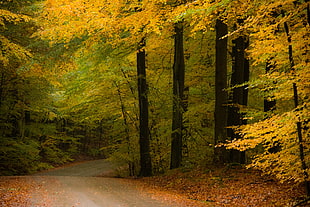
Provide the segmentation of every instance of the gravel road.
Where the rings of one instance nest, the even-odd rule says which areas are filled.
[[[104,174],[110,175],[116,167],[106,160],[97,160],[83,163],[76,165],[37,174],[28,178],[33,179],[37,184],[37,188],[33,189],[31,201],[33,207],[41,207],[45,206],[50,207],[168,207],[172,207],[172,204],[166,204],[157,200],[152,199],[152,195],[146,192],[144,192],[138,187],[129,182],[125,179],[121,179],[109,177],[95,177]]]

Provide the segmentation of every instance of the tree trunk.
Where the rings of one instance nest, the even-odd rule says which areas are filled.
[[[133,161],[132,149],[130,139],[130,129],[128,125],[127,116],[125,106],[120,89],[119,85],[115,82],[115,86],[116,85],[119,98],[120,103],[121,105],[121,109],[123,117],[124,129],[125,133],[125,137],[127,144],[127,150],[128,150],[127,154],[129,159],[128,158],[128,162],[129,176],[135,176],[135,166]]]
[[[265,118],[268,118],[269,116],[268,112],[269,113],[273,112],[276,108],[276,101],[273,96],[265,96],[264,99],[264,112],[266,112],[266,114]],[[268,152],[271,153],[275,153],[280,151],[281,150],[281,146],[280,146],[279,142],[276,141],[276,142],[269,143],[273,145],[273,146],[268,149]],[[265,70],[266,74],[271,73],[271,70],[275,67],[274,64],[271,63],[271,59],[266,61],[266,66]],[[272,90],[271,88],[270,90]]]
[[[0,110],[1,110],[3,98],[3,90],[5,78],[4,76],[4,72],[1,72],[0,88]]]
[[[238,126],[247,123],[243,120],[243,116],[240,111],[240,106],[246,106],[248,101],[248,93],[247,86],[237,86],[243,84],[249,80],[249,62],[245,56],[245,50],[248,46],[249,43],[246,37],[241,36],[234,40],[233,41],[234,44],[232,53],[233,57],[231,84],[232,87],[236,86],[238,87],[233,88],[232,94],[231,105],[228,110],[228,126]],[[230,157],[230,162],[233,162],[243,164],[245,163],[245,152],[241,152],[237,150],[231,150]],[[232,140],[240,138],[239,134],[234,132],[232,129],[228,129],[228,135]]]
[[[214,117],[215,121],[214,136],[215,136],[214,141],[215,145],[225,142],[227,135],[227,107],[228,95],[226,90],[227,88],[227,38],[220,39],[228,33],[228,29],[226,24],[221,21],[222,20],[216,19],[216,53],[215,86],[215,108]],[[229,161],[229,155],[227,150],[223,147],[215,147],[214,152],[214,164],[220,163],[222,164]]]
[[[139,140],[140,150],[140,176],[152,176],[152,166],[150,152],[149,127],[148,129],[148,92],[146,78],[146,73],[145,52],[144,48],[145,44],[144,38],[140,43],[138,48],[137,57],[137,66],[138,86],[139,112],[139,120],[140,124],[139,126],[140,136]]]
[[[183,115],[184,109],[183,105],[184,91],[185,65],[184,59],[183,38],[183,22],[175,24],[175,28],[174,45],[175,49],[174,54],[173,77],[173,107],[172,128],[172,132],[171,139],[172,137],[171,146],[171,159],[170,168],[172,169],[177,168],[181,166],[182,158],[182,143]]]
[[[309,175],[307,171],[308,167],[306,163],[304,151],[304,147],[303,142],[304,142],[302,134],[302,124],[299,120],[296,124],[297,129],[297,133],[299,148],[299,155],[303,172],[304,176],[306,192],[307,196],[310,196],[310,186]],[[289,30],[289,28],[287,22],[284,22],[284,27],[287,37],[288,45],[289,43],[288,49],[288,53],[290,64],[290,69],[293,73],[294,71],[294,67],[295,65],[293,57],[293,52],[291,36]],[[295,107],[296,109],[299,105],[298,88],[296,83],[293,83],[293,87],[294,101]]]

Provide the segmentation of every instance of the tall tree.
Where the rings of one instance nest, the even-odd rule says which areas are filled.
[[[277,108],[266,117],[264,112],[253,113],[253,121],[239,128],[238,132],[242,135],[243,139],[236,140],[229,146],[235,149],[243,150],[255,148],[262,151],[256,155],[249,166],[263,171],[264,173],[272,175],[283,181],[294,181],[297,183],[305,183],[309,186],[308,166],[309,154],[309,87],[309,52],[308,41],[309,31],[308,2],[302,1],[292,1],[288,0],[278,1],[274,0],[270,1],[265,0],[254,4],[250,3],[247,6],[250,16],[256,18],[246,22],[243,28],[248,28],[251,35],[251,48],[248,48],[247,52],[253,63],[253,68],[264,68],[267,62],[272,60],[272,73],[265,73],[259,76],[251,85],[264,93],[272,88],[272,95],[277,104]],[[274,147],[274,143],[278,143],[281,147],[278,151],[270,150]],[[272,109],[269,106],[264,109]],[[288,14],[280,16],[281,13]]]
[[[232,70],[231,83],[231,87],[233,87],[231,96],[231,104],[228,111],[228,126],[236,126],[240,125],[245,124],[242,114],[240,110],[240,107],[246,106],[248,101],[248,91],[247,86],[243,85],[249,80],[249,62],[246,58],[245,54],[245,50],[248,46],[249,43],[247,37],[241,35],[237,38],[233,40],[232,57],[233,57]],[[230,162],[245,163],[245,151],[232,150],[230,154]],[[240,138],[239,134],[235,132],[231,127],[228,131],[228,135],[232,140]],[[243,21],[239,19],[240,23]]]
[[[185,66],[184,56],[183,39],[183,22],[179,22],[174,27],[175,31],[174,38],[174,53],[173,76],[173,107],[172,128],[172,132],[171,139],[172,137],[171,148],[171,159],[170,168],[172,169],[177,168],[181,166],[182,158],[182,144],[183,138],[182,134],[183,124],[183,115],[184,109],[183,105],[184,93]]]
[[[303,134],[302,123],[299,119],[296,124],[298,142],[299,150],[299,156],[301,164],[302,171],[304,176],[305,187],[307,196],[310,196],[310,184],[308,170],[309,170],[305,159],[305,150]],[[290,33],[289,26],[287,22],[284,22],[284,27],[287,38],[288,48],[288,57],[290,65],[290,70],[294,73],[295,68],[294,70],[295,65],[294,60],[293,53],[292,38]],[[293,89],[294,105],[296,110],[298,110],[299,105],[299,101],[298,88],[296,81],[295,83],[294,81],[292,85]],[[309,9],[307,6],[307,15],[309,15]],[[308,19],[309,21],[309,16]]]
[[[139,140],[140,148],[140,176],[152,176],[152,165],[150,151],[150,138],[149,127],[148,122],[149,124],[148,105],[148,92],[146,78],[146,60],[145,45],[145,41],[143,38],[138,47],[137,56],[137,65],[138,87],[139,110],[139,132],[140,136]]]
[[[215,127],[214,129],[215,145],[225,142],[227,135],[227,104],[228,99],[227,88],[227,38],[222,38],[228,33],[228,29],[226,24],[222,20],[218,19],[216,21],[216,51],[215,80],[215,109],[214,113]],[[214,163],[224,163],[228,161],[229,157],[227,150],[221,147],[216,147],[215,150]]]

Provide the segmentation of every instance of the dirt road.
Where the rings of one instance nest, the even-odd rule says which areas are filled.
[[[29,177],[29,179],[33,179],[36,183],[37,188],[33,190],[31,198],[31,206],[38,207],[46,206],[49,207],[163,207],[174,206],[160,201],[152,199],[152,195],[142,191],[138,187],[123,179],[108,177],[96,177],[94,176],[105,174],[111,174],[115,167],[109,162],[105,160],[96,160],[72,166],[37,174],[33,176]]]

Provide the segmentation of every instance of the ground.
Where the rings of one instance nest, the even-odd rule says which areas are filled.
[[[266,206],[293,206],[297,200],[301,200],[304,194],[303,187],[294,185],[290,183],[281,184],[269,177],[263,176],[258,172],[241,168],[215,168],[188,170],[173,170],[164,175],[156,176],[148,178],[111,178],[111,165],[104,161],[93,161],[54,170],[32,176],[10,177],[0,177],[0,206],[45,206],[49,207],[60,206],[80,206],[84,207],[97,206],[134,206],[139,207],[145,206],[149,207],[156,206],[191,206],[195,207],[212,206],[250,206],[257,206],[261,207]],[[95,167],[99,165],[103,166],[103,168]],[[96,168],[90,168],[91,164]],[[99,163],[104,162],[104,166]],[[105,173],[101,173],[104,168]]]
[[[232,207],[253,206],[261,207],[266,206],[266,207],[277,206],[281,207],[286,206],[293,206],[301,200],[303,200],[305,194],[303,186],[295,185],[292,183],[280,183],[266,176],[261,176],[263,175],[259,172],[238,167],[233,169],[221,168],[213,169],[197,169],[186,172],[182,172],[182,170],[174,170],[165,175],[148,178],[138,179],[137,182],[145,186],[158,197],[164,197],[167,195],[173,195],[196,201],[199,201],[191,206],[228,206]]]

